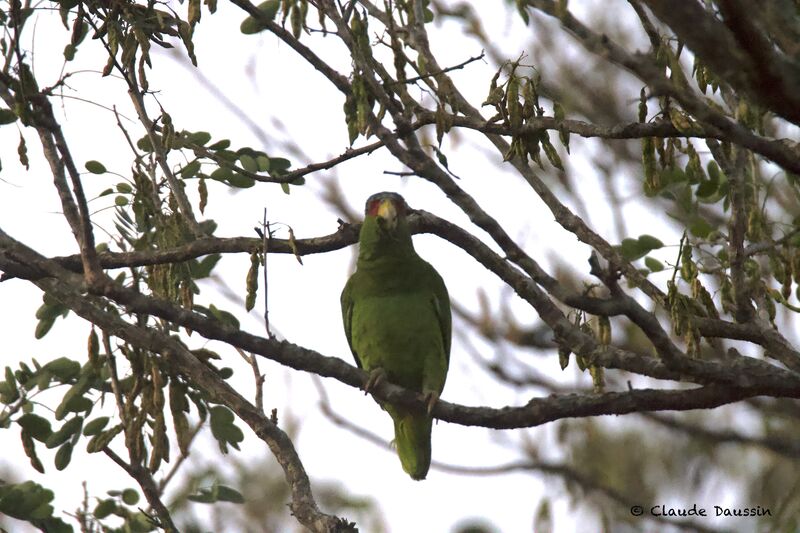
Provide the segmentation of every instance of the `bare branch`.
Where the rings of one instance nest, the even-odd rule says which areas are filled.
[[[177,533],[178,531],[166,506],[161,500],[160,496],[161,492],[152,477],[149,471],[141,465],[135,462],[129,463],[126,462],[110,448],[106,447],[102,451],[110,458],[138,483],[144,494],[149,504],[155,511],[160,522],[159,527],[163,528],[166,533]]]

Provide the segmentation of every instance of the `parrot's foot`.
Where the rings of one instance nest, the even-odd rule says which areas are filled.
[[[428,415],[431,415],[434,408],[439,400],[440,394],[434,391],[429,391],[424,393],[423,393],[422,397],[424,402],[426,403],[426,411]]]
[[[386,371],[382,368],[375,368],[369,372],[369,376],[364,386],[365,395],[370,393],[375,387],[379,386],[382,382],[386,380]]]

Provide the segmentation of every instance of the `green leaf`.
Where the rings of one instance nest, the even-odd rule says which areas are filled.
[[[126,532],[127,533],[129,527],[130,533],[147,533],[153,531],[153,522],[152,518],[143,512],[139,511],[128,518],[125,524]]]
[[[688,180],[688,178],[684,170],[678,167],[669,167],[660,171],[660,178],[661,182],[665,185],[684,182]]]
[[[63,419],[67,412],[72,411],[76,404],[72,403],[75,398],[81,398],[84,393],[89,389],[90,379],[88,374],[84,373],[80,378],[64,395],[61,402],[55,411],[56,419],[60,420]]]
[[[13,372],[10,367],[6,367],[6,381],[0,382],[0,401],[3,403],[8,404],[17,400],[20,396],[16,381]]]
[[[640,236],[637,241],[640,246],[646,248],[650,250],[662,248],[664,246],[663,242],[656,238],[650,235],[645,234]]]
[[[222,440],[233,445],[237,449],[239,449],[238,444],[244,440],[244,435],[241,429],[234,424],[229,424],[221,427],[217,436],[218,440]]]
[[[96,453],[100,451],[112,441],[123,429],[122,424],[117,424],[117,425],[92,437],[92,438],[87,445],[87,452],[92,453]]]
[[[126,488],[122,493],[122,501],[126,504],[131,506],[136,504],[139,500],[139,495],[136,490],[131,488]]]
[[[60,357],[44,365],[43,369],[48,371],[62,382],[67,382],[75,378],[80,374],[81,366],[77,361],[74,361],[66,357]]]
[[[221,140],[216,142],[209,146],[208,145],[208,149],[213,150],[222,150],[226,149],[231,145],[231,141],[227,139],[223,139]]]
[[[119,207],[122,207],[128,205],[129,201],[127,197],[123,196],[116,196],[114,200],[115,205]]]
[[[93,513],[95,518],[102,519],[108,517],[117,507],[116,501],[112,498],[108,498],[99,502],[95,508]]]
[[[288,195],[290,194],[290,188],[288,183],[282,182],[280,185],[282,189],[283,192]]]
[[[256,160],[258,167],[259,172],[266,172],[270,170],[270,160],[268,156],[262,154],[257,156],[256,155]]]
[[[648,250],[644,249],[640,245],[637,240],[629,238],[625,238],[619,246],[619,250],[624,259],[631,261],[642,257],[647,254]]]
[[[54,461],[55,467],[60,471],[65,469],[68,465],[70,461],[73,448],[72,444],[69,442],[67,442],[60,447],[55,456]]]
[[[216,156],[221,159],[228,162],[234,162],[238,160],[239,155],[235,152],[228,150],[218,150]]]
[[[244,498],[241,493],[230,487],[223,485],[217,485],[217,500],[240,504],[244,503]]]
[[[659,272],[664,270],[664,264],[654,258],[647,256],[644,260],[645,265],[653,272]]]
[[[251,178],[238,173],[239,172],[234,172],[227,178],[226,182],[231,186],[237,188],[249,188],[255,186],[255,180]]]
[[[207,132],[201,131],[199,132],[195,132],[189,133],[186,137],[187,142],[203,146],[211,140],[211,134]]]
[[[12,123],[16,121],[18,117],[12,110],[8,109],[0,109],[0,125],[4,125]]]
[[[88,411],[93,407],[93,402],[89,399],[82,396],[76,396],[71,399],[67,402],[66,407],[67,412],[81,412]]]
[[[90,160],[85,163],[85,168],[90,172],[94,174],[103,174],[107,172],[107,171],[103,164],[99,162],[94,160]]]
[[[227,408],[220,406],[215,406],[210,409],[210,423],[213,435],[217,440],[223,453],[227,453],[227,443],[238,449],[238,443],[244,439],[244,433],[233,422],[234,416]]]
[[[701,181],[695,192],[695,195],[700,198],[707,198],[713,195],[717,190],[718,184],[711,180]]]
[[[279,176],[285,173],[291,167],[291,163],[288,159],[277,157],[279,158],[270,158],[270,174],[274,176]]]
[[[217,308],[212,304],[210,304],[208,309],[211,314],[218,320],[223,323],[236,329],[240,329],[240,324],[234,315],[226,311]]]
[[[47,448],[51,449],[60,446],[74,435],[80,431],[83,423],[83,417],[79,416],[75,416],[64,423],[62,427],[58,431],[54,432],[46,439],[45,444]]]
[[[67,44],[64,49],[63,54],[66,61],[72,61],[74,58],[75,54],[77,50],[76,46],[72,44]]]
[[[246,154],[239,155],[239,160],[243,169],[249,172],[255,173],[259,171],[258,165],[255,159],[251,156]]]
[[[37,319],[54,319],[68,311],[68,308],[59,302],[57,301],[53,303],[44,303],[37,309],[36,316]]]
[[[663,242],[653,236],[644,234],[637,239],[628,238],[624,239],[618,248],[623,258],[629,261],[633,261],[644,256],[652,250],[660,248],[664,246]]]
[[[52,327],[55,321],[55,317],[51,319],[43,319],[39,321],[35,330],[35,338],[40,339],[44,337],[49,331]]]
[[[215,427],[219,427],[233,423],[234,419],[234,415],[230,410],[223,406],[214,406],[209,409],[211,427],[213,432]]]
[[[35,444],[30,434],[23,428],[20,432],[20,436],[25,454],[29,458],[31,466],[36,470],[41,473],[45,472],[44,468],[36,453]]]
[[[688,228],[691,234],[699,238],[704,239],[713,231],[713,227],[704,219],[699,217],[696,217],[690,221]]]
[[[53,508],[50,504],[54,497],[53,492],[31,481],[17,484],[11,484],[5,483],[0,486],[0,514],[5,514],[12,517],[34,523],[37,529],[51,533],[72,533],[73,529],[59,518],[53,518]]]
[[[219,167],[213,171],[208,177],[217,181],[227,182],[229,178],[233,175],[232,169],[225,167]]]
[[[133,192],[133,189],[131,185],[125,182],[121,182],[116,185],[116,189],[118,193],[125,194],[129,194]]]
[[[273,21],[279,9],[282,0],[267,0],[259,4],[258,8],[262,13],[265,20]],[[267,27],[259,20],[251,16],[246,18],[240,25],[240,31],[244,34],[249,35],[258,33]]]
[[[190,270],[193,279],[200,279],[208,277],[218,262],[221,258],[221,254],[210,254],[197,261],[191,263]]]
[[[29,413],[21,416],[15,421],[32,436],[31,437],[41,442],[45,442],[52,432],[50,422],[46,419],[33,413]]]
[[[194,160],[183,167],[180,172],[182,179],[188,179],[196,175],[199,171],[201,167],[201,162],[198,160]]]
[[[83,436],[93,436],[101,433],[110,420],[108,416],[103,416],[95,419],[86,424],[83,430]]]
[[[145,152],[154,152],[153,146],[151,140],[148,135],[146,135],[139,139],[136,144],[139,149]]]

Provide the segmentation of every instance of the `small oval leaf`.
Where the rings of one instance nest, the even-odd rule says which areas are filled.
[[[88,171],[94,174],[103,174],[107,172],[107,171],[103,164],[95,160],[91,160],[86,162],[85,167]]]

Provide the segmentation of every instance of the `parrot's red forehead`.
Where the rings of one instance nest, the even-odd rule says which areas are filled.
[[[365,208],[365,214],[368,216],[376,216],[380,205],[386,200],[391,201],[399,215],[406,215],[407,207],[404,198],[397,193],[389,192],[381,192],[373,195],[368,198]]]

